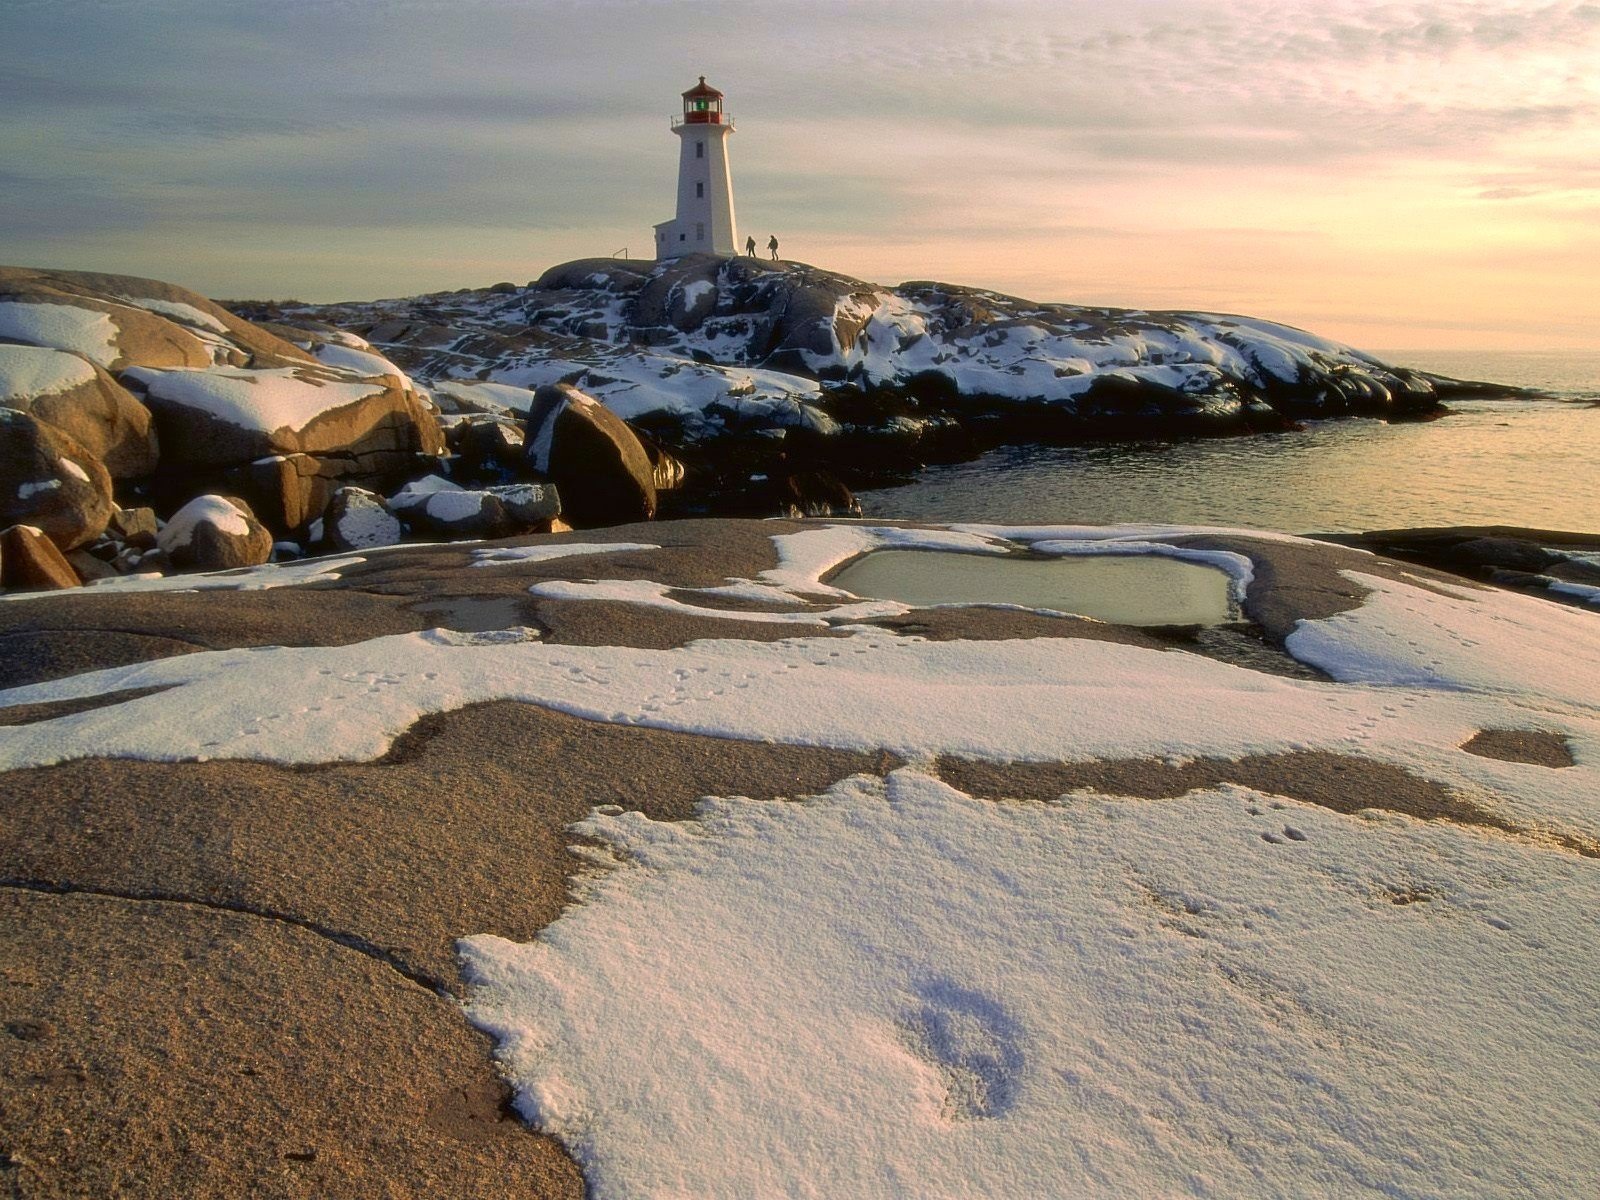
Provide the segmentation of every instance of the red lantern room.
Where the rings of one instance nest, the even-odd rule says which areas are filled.
[[[698,84],[682,94],[683,102],[683,123],[688,124],[708,124],[713,125],[732,124],[725,117],[723,111],[723,93],[707,84],[704,76],[700,76]]]

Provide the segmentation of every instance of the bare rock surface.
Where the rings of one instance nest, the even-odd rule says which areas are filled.
[[[0,586],[16,591],[54,590],[78,587],[82,581],[78,572],[49,537],[35,527],[16,524],[0,533]]]

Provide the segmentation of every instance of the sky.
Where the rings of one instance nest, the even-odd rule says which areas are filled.
[[[222,298],[358,299],[527,280],[570,258],[651,252],[651,225],[672,217],[678,149],[667,120],[700,73],[727,94],[739,235],[779,236],[784,256],[882,283],[935,278],[1056,302],[1250,313],[1372,348],[1600,348],[1600,0],[1321,1],[1081,0],[697,0],[5,0],[0,55],[0,262],[150,275]]]

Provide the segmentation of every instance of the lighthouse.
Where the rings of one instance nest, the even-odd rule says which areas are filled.
[[[681,139],[676,218],[655,226],[656,257],[661,260],[693,253],[732,255],[737,254],[737,234],[727,142],[734,129],[733,119],[723,111],[724,96],[701,76],[697,85],[682,94],[682,116],[673,116],[671,129]]]

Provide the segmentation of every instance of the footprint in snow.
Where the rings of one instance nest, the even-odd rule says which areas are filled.
[[[997,1001],[979,991],[964,988],[947,979],[933,979],[916,988],[921,1004],[905,1017],[903,1028],[912,1051],[938,1069],[946,1087],[945,1114],[952,1120],[988,1119],[1002,1116],[1015,1105],[1024,1062],[1019,1046],[1020,1030]]]

